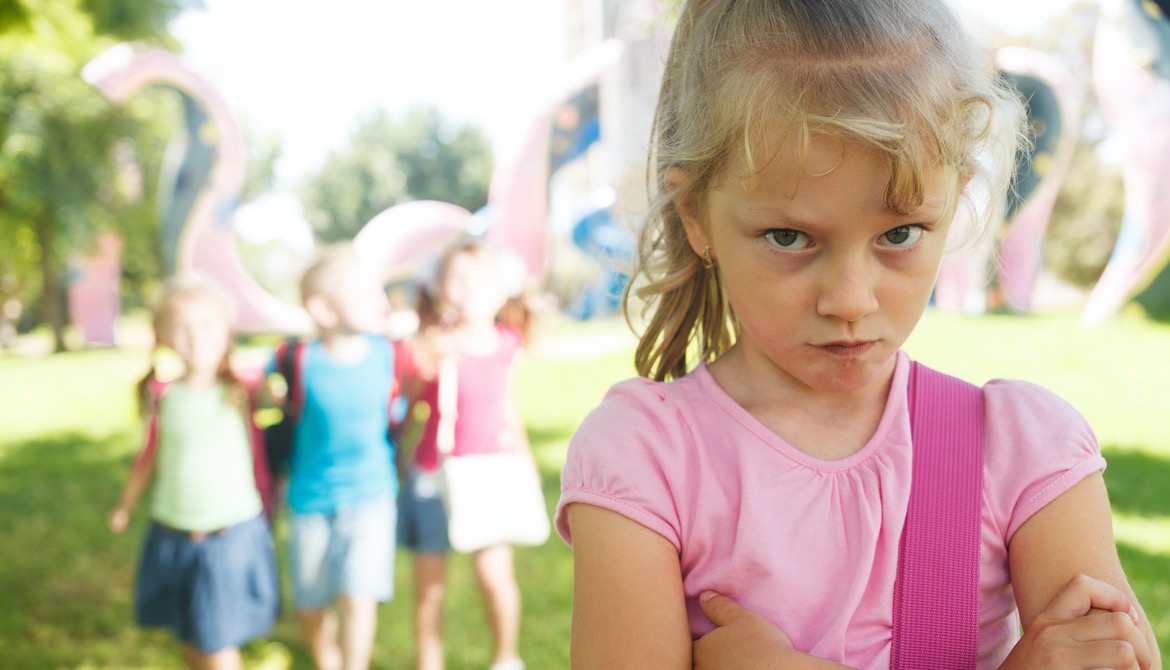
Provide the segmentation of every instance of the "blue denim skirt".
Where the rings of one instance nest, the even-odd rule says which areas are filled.
[[[262,515],[205,537],[194,538],[188,533],[169,529],[156,523],[151,525],[143,549],[138,571],[135,604],[136,621],[141,627],[166,628],[204,654],[242,645],[269,632],[275,622],[279,608],[279,585],[274,543],[267,521]]]

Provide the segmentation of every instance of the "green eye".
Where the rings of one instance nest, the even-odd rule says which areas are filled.
[[[886,232],[882,236],[882,240],[891,246],[900,247],[910,246],[917,242],[921,237],[923,231],[921,227],[916,225],[907,225],[897,227]]]
[[[803,233],[799,231],[790,229],[773,229],[765,232],[765,237],[773,247],[781,249],[791,249],[802,248],[807,245],[807,236]]]

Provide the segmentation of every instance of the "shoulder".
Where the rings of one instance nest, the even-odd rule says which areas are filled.
[[[561,495],[556,516],[557,529],[567,541],[572,537],[565,509],[570,503],[581,502],[608,509],[636,521],[662,535],[679,548],[681,535],[676,500],[687,495],[687,482],[693,481],[697,466],[697,443],[688,426],[687,417],[674,397],[683,381],[662,383],[636,378],[616,383],[607,393],[599,405],[586,416],[571,440],[561,475]]]
[[[588,414],[577,432],[593,430],[609,431],[629,429],[642,424],[646,429],[663,428],[660,424],[664,422],[677,423],[680,413],[680,398],[688,381],[658,382],[639,377],[625,380],[612,385],[598,406]]]
[[[988,423],[998,430],[1006,429],[1025,435],[1041,431],[1046,433],[1055,430],[1059,432],[1092,432],[1086,420],[1078,410],[1058,395],[1045,387],[1026,381],[1006,379],[993,379],[983,386],[984,400]]]
[[[1025,381],[996,379],[983,386],[985,410],[985,492],[1006,538],[1010,539],[1015,530],[1034,513],[1090,474],[1101,471],[1105,465],[1097,439],[1089,423],[1075,407],[1045,387]]]
[[[499,352],[511,355],[523,348],[523,335],[513,327],[503,324],[496,323],[496,328],[500,338]]]
[[[598,405],[585,416],[570,441],[566,472],[581,470],[637,470],[643,468],[662,470],[686,469],[697,442],[692,425],[694,418],[688,408],[689,404],[682,396],[690,380],[663,383],[636,377],[613,385]]]

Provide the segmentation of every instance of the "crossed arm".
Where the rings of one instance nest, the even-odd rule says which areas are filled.
[[[568,507],[574,546],[574,599],[571,638],[571,663],[574,668],[821,668],[844,667],[797,651],[780,628],[721,596],[699,598],[705,614],[718,627],[692,644],[687,620],[678,553],[664,537],[616,513],[580,503]],[[1108,499],[1099,473],[1085,479],[1023,523],[1010,542],[1009,557],[1014,589],[1025,633],[1001,668],[1007,670],[1018,668],[1113,668],[1119,670],[1162,670],[1154,634],[1122,570],[1114,545]]]

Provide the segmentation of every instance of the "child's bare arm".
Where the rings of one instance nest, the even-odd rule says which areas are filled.
[[[134,463],[129,477],[124,488],[118,505],[111,513],[108,520],[108,527],[115,533],[123,533],[128,526],[134,510],[153,477],[155,463],[154,450],[143,453]]]
[[[1002,668],[1084,667],[1137,668],[1144,670],[1160,670],[1162,666],[1155,637],[1122,569],[1113,537],[1111,513],[1104,481],[1099,473],[1086,478],[1031,517],[1016,532],[1009,544],[1009,559],[1013,586],[1025,633]]]
[[[606,668],[616,670],[650,668],[688,670],[692,669],[691,646],[678,554],[673,545],[660,535],[616,513],[594,506],[578,503],[568,506],[573,540],[574,562],[574,591],[570,646],[571,668]]]

